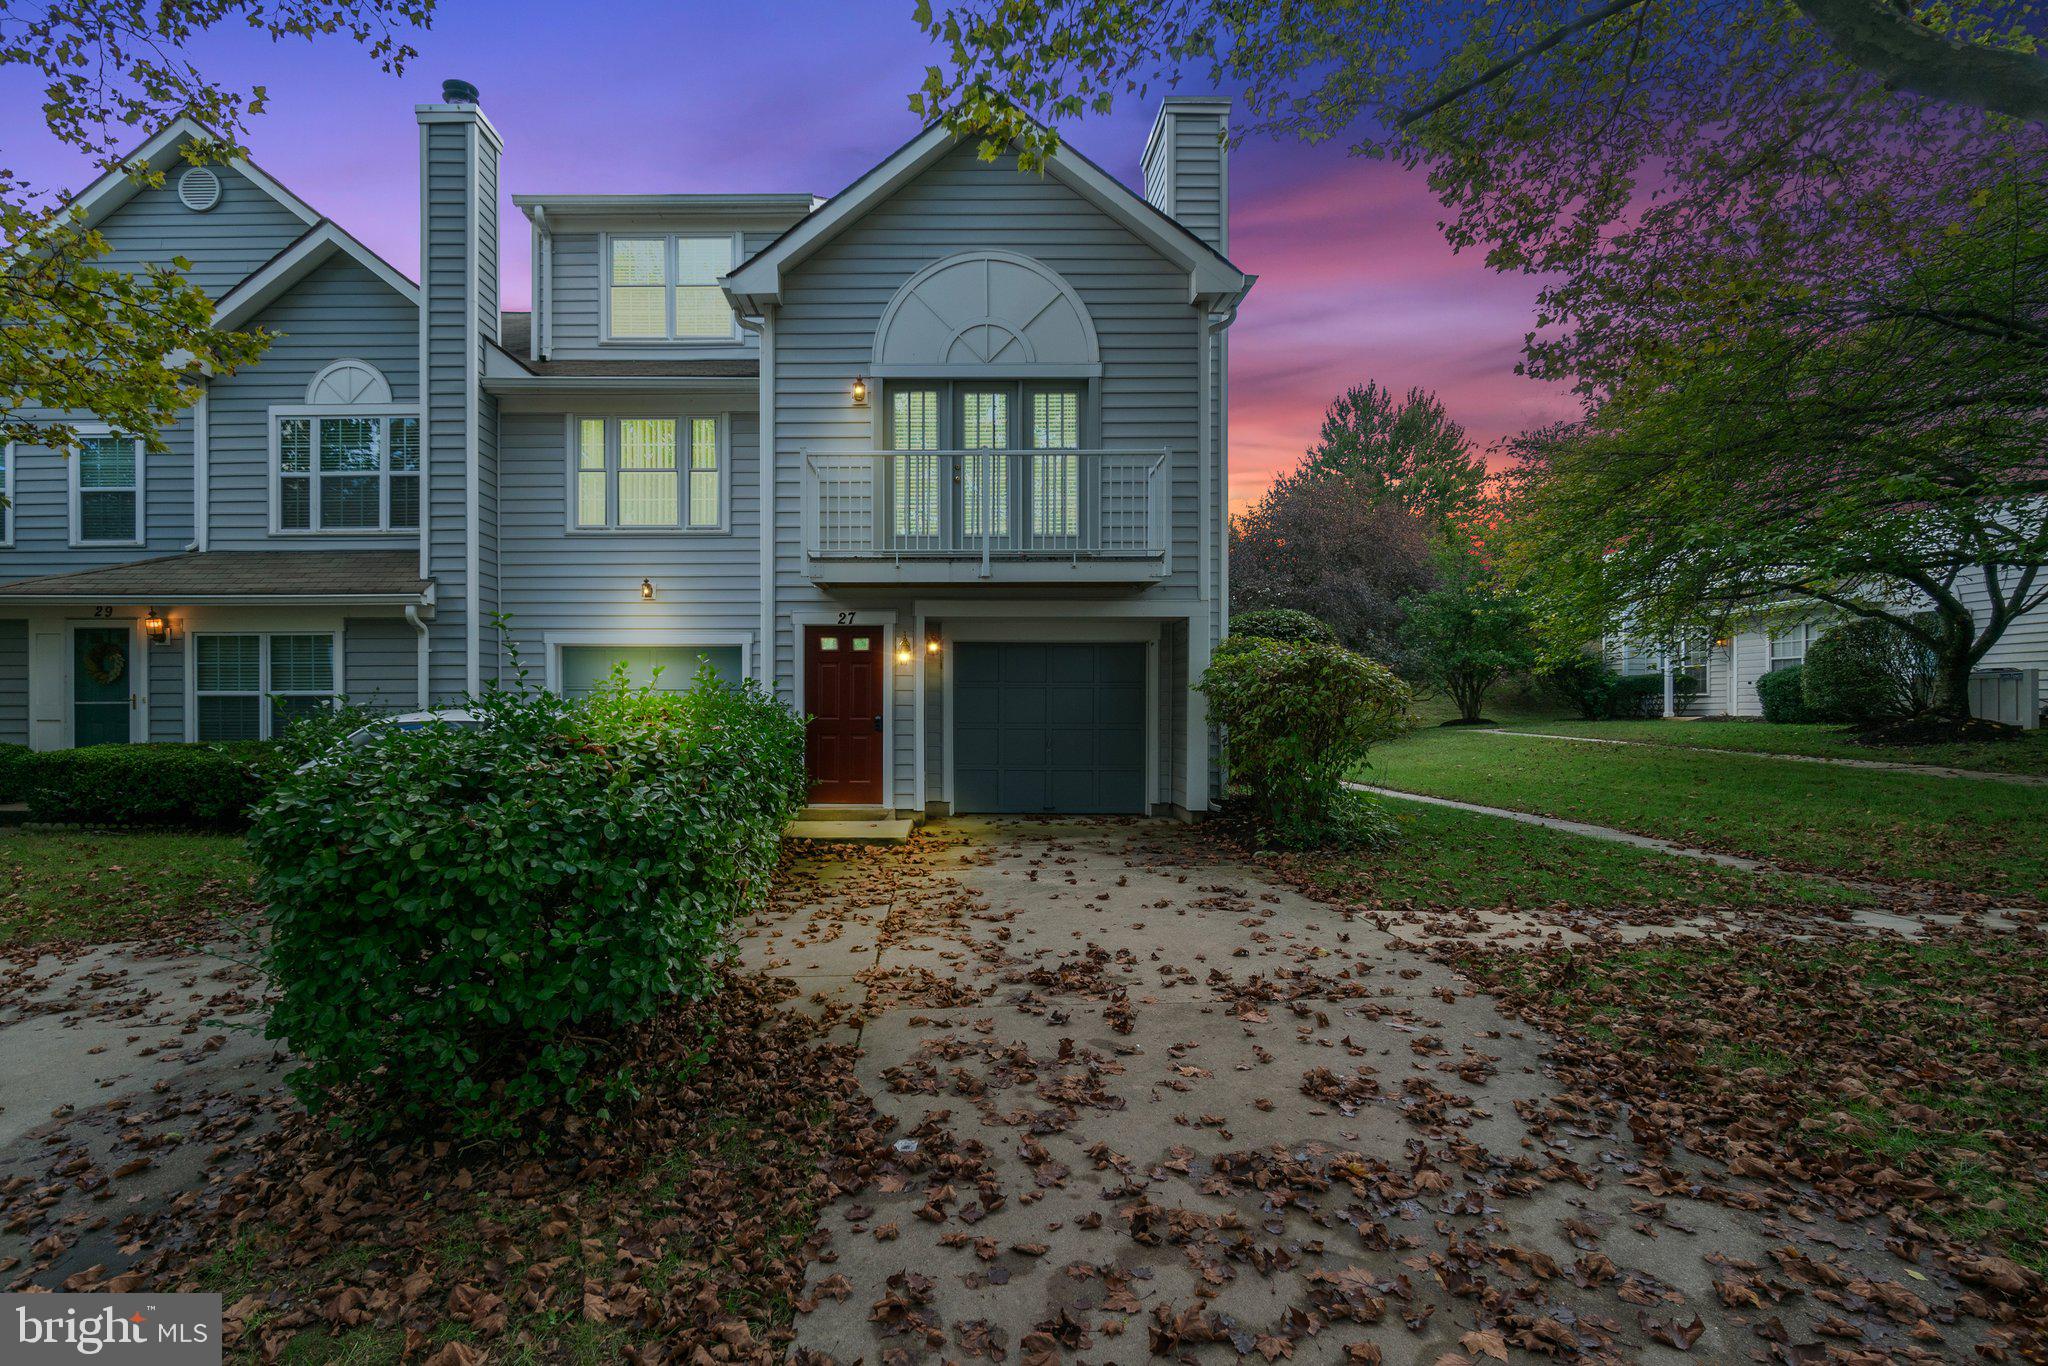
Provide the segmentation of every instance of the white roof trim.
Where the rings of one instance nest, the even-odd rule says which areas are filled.
[[[741,314],[758,313],[762,304],[780,299],[783,273],[804,260],[963,141],[965,136],[934,125],[891,155],[720,281]],[[1048,158],[1046,170],[1189,273],[1191,299],[1230,296],[1243,289],[1247,278],[1230,263],[1122,183],[1076,153],[1055,150]]]
[[[234,287],[216,306],[214,321],[215,327],[234,327],[279,298],[314,268],[337,252],[344,253],[416,306],[420,300],[415,284],[331,221],[324,221]]]
[[[142,165],[154,171],[165,170],[179,159],[176,149],[187,140],[216,141],[218,136],[190,117],[181,115],[157,132],[132,153],[123,158],[123,167]],[[124,169],[118,168],[104,174],[71,201],[71,207],[82,213],[88,226],[96,223],[138,193],[142,186]],[[311,227],[322,219],[316,210],[244,157],[230,157],[226,164]]]

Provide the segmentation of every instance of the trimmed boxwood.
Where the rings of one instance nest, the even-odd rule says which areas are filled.
[[[33,752],[25,744],[0,744],[0,803],[12,803],[22,800],[23,774]]]
[[[1817,716],[1862,725],[1905,719],[1926,710],[1932,702],[1931,688],[1935,665],[1930,652],[1897,626],[1887,621],[1864,619],[1837,624],[1808,647],[1800,683],[1808,710]]]
[[[1756,688],[1764,718],[1768,723],[1799,724],[1816,722],[1829,719],[1807,704],[1803,682],[1804,665],[1794,664],[1768,671],[1757,679]]]
[[[249,811],[279,777],[285,762],[274,745],[255,741],[217,744],[165,743],[91,746],[77,749],[37,752],[15,761],[16,784],[33,822],[129,827],[173,826],[210,830],[240,830],[247,825]]]
[[[712,990],[732,921],[763,903],[783,828],[804,800],[802,722],[754,684],[724,685],[706,669],[684,695],[607,685],[583,701],[493,691],[468,702],[481,726],[391,730],[313,761],[286,779],[259,808],[250,841],[270,915],[266,965],[277,999],[268,1029],[304,1063],[289,1080],[299,1098],[359,1131],[448,1125],[472,1137],[506,1132],[519,1118],[555,1104],[599,1103],[639,1080],[621,1065],[623,1032],[675,999]]]

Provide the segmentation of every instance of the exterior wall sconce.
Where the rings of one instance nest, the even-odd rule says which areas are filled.
[[[1732,638],[1725,636],[1715,638],[1713,645],[1717,648],[1728,648],[1732,643]]]
[[[928,635],[926,643],[927,654],[935,656],[941,652],[941,644],[939,636],[935,633]]]
[[[156,644],[166,643],[170,634],[170,624],[167,618],[153,608],[149,608],[142,622],[143,630],[149,641]]]
[[[649,578],[643,578],[639,587],[639,596],[644,601],[653,601],[656,595],[654,586]]]
[[[907,635],[899,635],[896,644],[895,661],[900,665],[909,664],[913,657],[910,639]]]
[[[855,406],[866,406],[869,402],[869,387],[868,382],[864,376],[857,376],[853,381],[850,393],[851,401]]]

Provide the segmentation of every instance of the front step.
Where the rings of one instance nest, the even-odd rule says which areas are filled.
[[[813,819],[808,811],[784,828],[783,839],[817,842],[880,845],[901,845],[909,841],[913,827],[911,819],[888,816],[864,819],[835,814],[831,817]]]
[[[795,818],[799,821],[884,821],[894,819],[897,814],[892,807],[877,805],[867,806],[859,805],[811,805],[803,808]]]

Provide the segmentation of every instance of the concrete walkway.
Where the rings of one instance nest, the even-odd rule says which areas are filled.
[[[745,961],[792,978],[805,1001],[855,1004],[863,1081],[894,1121],[895,1150],[870,1187],[827,1206],[820,1226],[830,1237],[799,1308],[799,1361],[1233,1361],[1247,1355],[1320,1362],[1508,1359],[1500,1338],[1610,1360],[1747,1360],[1769,1350],[1757,1326],[1776,1318],[1792,1352],[1822,1356],[1821,1322],[1875,1350],[1912,1345],[1872,1294],[1787,1297],[1761,1313],[1729,1308],[1714,1284],[1735,1269],[1830,1263],[1827,1276],[1905,1290],[1947,1309],[1962,1290],[1939,1271],[1908,1271],[1883,1246],[1884,1229],[1846,1226],[1759,1184],[1649,1153],[1583,1097],[1561,1095],[1541,1059],[1549,1042],[1365,915],[1315,901],[1228,860],[1201,828],[1154,822],[940,821],[902,850],[848,850],[798,866],[813,888],[747,927]],[[1921,1347],[1966,1356],[1984,1325],[1965,1317]]]
[[[1490,806],[1355,782],[1346,782],[1348,788],[1384,797],[1416,802],[1511,820],[1673,856],[1707,862],[1744,872],[1776,872],[1781,871],[1759,861],[1687,846],[1614,828],[1506,808]],[[1817,874],[1789,874],[1800,876],[1826,876]]]
[[[1668,745],[1650,741],[1489,728],[1483,728],[1480,733],[1501,736],[1535,738],[1557,741],[1669,750],[1758,759],[1766,759],[1882,771],[1937,778],[1979,780],[2025,786],[2048,786],[2048,777],[1888,761],[1728,749],[1700,746]]]

